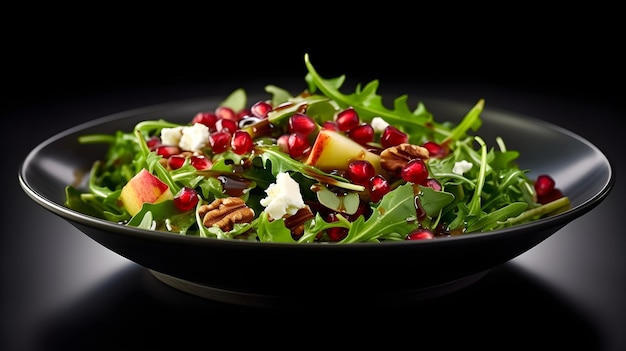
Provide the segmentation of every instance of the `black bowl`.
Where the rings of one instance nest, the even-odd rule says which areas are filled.
[[[70,184],[85,188],[88,172],[94,161],[104,155],[105,145],[78,145],[77,136],[91,133],[113,133],[118,130],[130,131],[138,121],[161,118],[182,123],[186,122],[198,111],[214,109],[219,101],[208,99],[196,99],[158,105],[124,112],[87,122],[52,137],[31,151],[19,169],[18,177],[23,190],[38,204],[67,221],[96,241],[118,254],[147,268],[160,280],[182,291],[222,302],[258,306],[318,306],[340,304],[386,305],[433,298],[465,287],[479,279],[491,269],[523,253],[538,244],[563,227],[591,210],[607,197],[614,184],[614,171],[608,159],[599,149],[583,138],[559,127],[527,116],[486,108],[482,114],[483,124],[478,134],[489,144],[499,135],[504,138],[508,148],[520,151],[519,167],[531,170],[531,178],[543,172],[552,175],[561,191],[571,199],[571,209],[548,218],[496,231],[423,241],[347,244],[285,244],[199,238],[132,228],[85,215],[64,207],[65,187]],[[466,104],[438,99],[421,99],[438,120],[454,120],[462,117],[471,107]]]

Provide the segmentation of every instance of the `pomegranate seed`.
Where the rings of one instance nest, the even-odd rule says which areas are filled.
[[[447,152],[446,148],[445,148],[439,144],[436,143],[431,141],[426,141],[423,145],[429,152],[429,156],[432,158],[442,158],[446,156]]]
[[[304,135],[308,135],[315,130],[317,125],[314,120],[310,117],[304,114],[300,113],[296,113],[289,117],[288,124],[288,132],[293,133],[297,132]]]
[[[365,201],[361,201],[358,207],[356,212],[351,215],[350,215],[346,218],[350,221],[355,221],[358,217],[362,215],[366,218],[369,218],[372,212],[372,208],[369,203]]]
[[[190,157],[190,164],[198,170],[203,170],[210,169],[212,166],[212,161],[208,158],[204,156],[198,155],[194,155]]]
[[[198,112],[193,118],[191,122],[192,124],[199,123],[203,124],[209,127],[209,131],[212,132],[216,131],[216,126],[215,126],[218,119],[216,115],[214,113],[210,112]]]
[[[408,162],[403,168],[401,172],[401,176],[405,181],[410,182],[417,184],[420,184],[425,181],[428,177],[429,173],[426,165],[424,161],[420,158],[415,158]]]
[[[364,123],[352,129],[348,132],[348,136],[353,140],[361,145],[366,145],[374,140],[374,128],[369,124]]]
[[[177,146],[158,146],[155,150],[157,154],[162,156],[166,158],[168,158],[174,155],[180,154],[181,153],[181,149]]]
[[[397,128],[390,125],[385,128],[381,137],[381,145],[385,148],[396,146],[400,144],[408,142],[408,135]]]
[[[179,210],[184,211],[188,211],[194,209],[197,204],[199,200],[197,194],[197,193],[194,189],[185,186],[179,190],[179,192],[175,195],[173,200],[175,205]]]
[[[218,154],[226,151],[230,143],[231,135],[228,131],[218,131],[213,133],[209,137],[209,143],[214,153]]]
[[[305,135],[300,133],[296,132],[290,134],[287,143],[289,153],[292,158],[298,158],[306,154],[310,150],[311,146]]]
[[[167,162],[170,169],[178,169],[183,166],[186,159],[185,157],[177,155],[172,155],[174,156],[169,157]]]
[[[360,119],[356,111],[352,108],[348,108],[338,113],[335,120],[340,131],[347,131],[359,125],[360,123]]]
[[[238,129],[238,124],[236,121],[227,119],[218,119],[215,125],[216,131],[228,131],[231,133]]]
[[[369,183],[370,179],[376,175],[376,172],[374,167],[369,161],[365,160],[354,160],[349,162],[346,173],[346,177],[354,183],[357,184],[367,186]]]
[[[241,119],[248,117],[253,116],[251,110],[249,109],[244,109],[238,112],[237,113],[237,120],[240,121],[241,121]]]
[[[259,101],[252,105],[250,111],[252,115],[257,117],[260,118],[266,118],[268,113],[272,111],[273,109],[272,105],[265,101]]]
[[[291,134],[284,134],[279,137],[278,138],[276,142],[279,149],[280,150],[285,153],[289,153],[289,149],[288,142],[290,135]]]
[[[407,235],[406,240],[418,240],[433,239],[435,238],[434,233],[430,230],[425,228],[421,228],[412,232]]]
[[[234,152],[239,155],[242,155],[251,151],[254,145],[253,140],[249,133],[243,130],[237,130],[233,135],[231,141],[231,147]]]
[[[546,195],[552,191],[555,187],[555,182],[551,176],[543,174],[538,176],[534,185],[535,190],[538,197],[541,197]]]
[[[157,136],[151,136],[146,142],[147,145],[150,151],[155,151],[157,147],[161,146],[161,139]]]
[[[328,237],[331,242],[337,242],[343,239],[347,236],[348,232],[348,228],[339,227],[335,227],[333,228],[329,228],[325,231]],[[336,215],[336,213],[329,213],[326,219],[328,223],[329,222],[334,222],[338,221],[338,219]]]
[[[236,112],[235,114],[235,111],[229,107],[224,106],[220,106],[215,109],[215,115],[216,115],[218,119],[222,119],[234,121],[234,122],[238,121],[238,116]]]
[[[339,128],[336,122],[332,121],[326,121],[322,124],[321,128],[326,130],[339,131]]]
[[[548,193],[541,196],[538,196],[537,201],[538,203],[542,204],[546,204],[553,201],[563,197],[562,193],[559,189],[555,188],[553,190]]]
[[[370,196],[370,201],[375,203],[380,201],[384,195],[386,195],[390,190],[390,185],[386,179],[382,175],[378,174],[370,179],[370,186],[369,190]]]
[[[435,190],[440,191],[442,190],[442,186],[440,182],[436,179],[432,178],[428,178],[418,184],[432,188]]]

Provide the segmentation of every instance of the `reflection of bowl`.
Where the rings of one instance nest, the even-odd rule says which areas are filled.
[[[78,145],[77,136],[93,133],[113,133],[118,130],[131,130],[138,121],[161,118],[182,123],[199,111],[213,109],[218,100],[189,100],[137,109],[106,117],[82,124],[48,139],[32,151],[22,164],[18,175],[22,188],[35,202],[64,219],[107,248],[147,268],[165,283],[189,293],[224,302],[260,306],[281,306],[341,304],[390,304],[435,297],[464,287],[476,281],[492,268],[527,251],[572,221],[588,212],[606,198],[614,183],[614,174],[610,162],[597,148],[579,136],[548,123],[512,113],[486,109],[482,114],[483,124],[479,133],[488,143],[501,135],[510,149],[520,150],[519,166],[533,171],[531,178],[540,173],[550,174],[571,203],[571,209],[557,215],[530,223],[495,231],[433,240],[339,245],[327,244],[286,244],[200,238],[137,229],[91,217],[64,207],[65,187],[70,184],[85,188],[89,169],[105,152],[105,145]],[[440,120],[463,115],[471,106],[449,101],[424,99],[425,106]]]

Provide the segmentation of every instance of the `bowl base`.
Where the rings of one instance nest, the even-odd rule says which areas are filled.
[[[302,300],[302,295],[274,295],[225,289],[192,282],[150,269],[149,271],[161,282],[180,291],[207,299],[224,303],[253,307],[280,308],[312,307],[316,303],[307,300],[304,307]],[[361,290],[357,295],[351,294],[351,300],[357,306],[365,303],[370,306],[377,301],[386,306],[403,304],[421,301],[443,296],[462,289],[471,285],[479,280],[487,274],[489,270],[487,270],[452,281],[432,286],[406,290],[395,290],[365,294]],[[327,306],[329,302],[325,301],[322,305]],[[341,303],[345,307],[346,300]]]

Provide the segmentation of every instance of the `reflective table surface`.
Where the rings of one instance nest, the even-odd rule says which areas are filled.
[[[621,177],[626,171],[621,148],[614,147],[622,137],[620,129],[612,126],[623,116],[617,106],[600,100],[584,101],[553,97],[498,86],[461,85],[429,87],[428,94],[470,102],[484,96],[487,106],[521,113],[557,124],[578,134],[598,146],[613,163],[617,174],[615,186],[608,198],[591,212],[568,225],[534,248],[489,272],[484,278],[464,289],[436,299],[390,307],[363,306],[357,309],[307,310],[277,310],[224,304],[185,294],[160,282],[147,270],[101,246],[63,220],[41,208],[24,193],[17,182],[17,168],[28,152],[43,140],[76,124],[113,113],[157,103],[227,93],[204,85],[128,89],[42,101],[9,111],[3,120],[10,121],[12,138],[19,138],[19,148],[5,146],[10,161],[3,172],[5,201],[0,249],[1,288],[0,297],[0,350],[88,350],[157,349],[174,344],[177,350],[191,344],[207,350],[215,345],[289,347],[372,346],[390,349],[404,345],[435,345],[436,350],[454,346],[502,349],[519,348],[535,349],[624,350],[626,346],[626,239],[621,221],[624,215],[625,189]],[[334,296],[335,300],[350,296]]]

